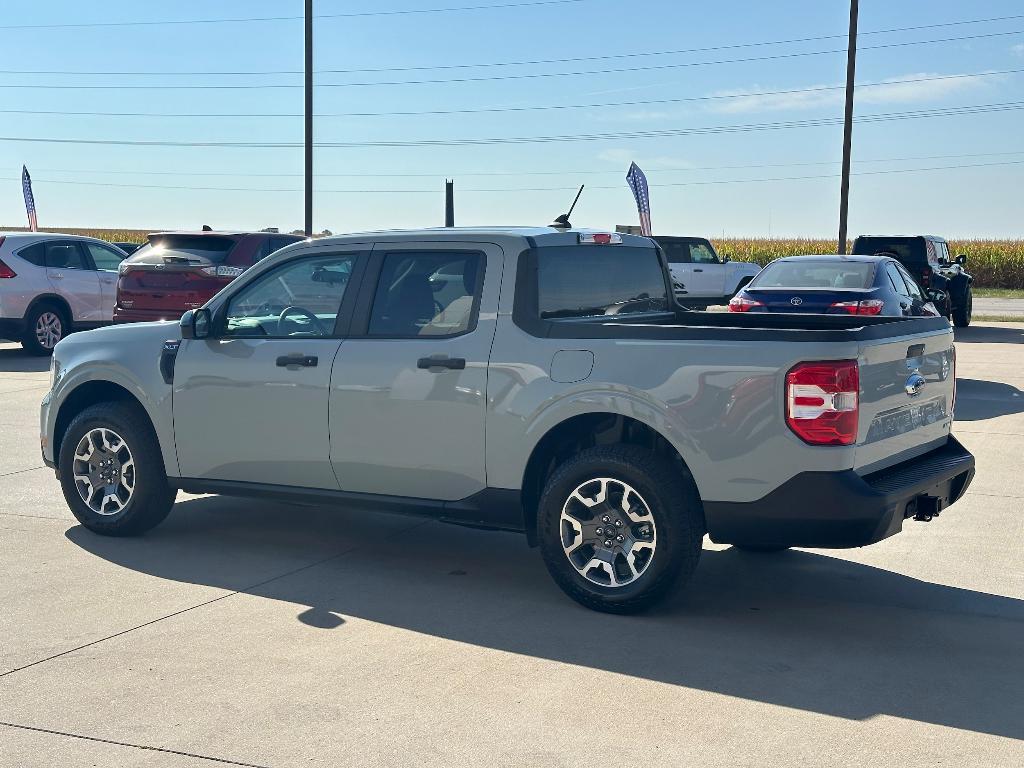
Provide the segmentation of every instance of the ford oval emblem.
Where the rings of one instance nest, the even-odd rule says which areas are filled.
[[[800,306],[803,302],[802,298],[798,296],[791,298],[790,303],[795,306]]]
[[[919,395],[923,389],[926,383],[925,378],[919,373],[914,372],[908,379],[905,385],[906,394],[910,397],[915,397]]]

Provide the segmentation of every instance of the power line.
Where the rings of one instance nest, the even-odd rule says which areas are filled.
[[[777,122],[638,131],[515,137],[490,137],[447,139],[392,140],[318,142],[317,146],[325,148],[363,148],[380,147],[391,148],[427,146],[459,146],[544,143],[652,138],[827,126],[842,122],[841,118],[826,117]],[[43,137],[0,137],[0,141],[55,144],[76,144],[106,146],[136,146],[289,149],[303,146],[298,142],[258,142],[91,139]],[[856,118],[857,122],[874,122],[1008,111],[1024,109],[1024,101],[1000,103],[863,115]]]
[[[269,193],[301,193],[301,189],[289,188],[218,187],[186,185],[155,185],[67,180],[35,179],[39,183],[114,188],[198,191]],[[751,179],[728,179],[657,183],[651,184],[652,188],[740,184],[838,178],[838,174],[817,174]],[[963,169],[1018,166],[1024,164],[1024,160],[987,163],[972,163],[903,169],[891,169],[854,172],[855,176],[868,176],[941,171]],[[437,189],[320,189],[314,191],[325,194],[422,194],[437,195]],[[460,188],[461,193],[517,193],[562,192],[575,190],[577,187],[533,187],[529,188]],[[594,190],[623,190],[625,185],[593,185],[587,188]]]
[[[339,88],[426,85],[542,79],[657,71],[674,69],[742,63],[749,63],[846,53],[846,48],[817,51],[794,52],[762,56],[602,69],[536,73],[521,73],[504,75],[380,81],[365,81],[342,83],[317,83],[316,88]],[[83,85],[4,83],[0,88],[15,89],[58,90],[242,90],[293,89],[303,88],[302,84],[295,83],[259,84],[200,84],[196,85],[178,84],[143,85]],[[859,47],[859,51],[881,50],[920,45],[926,45],[1019,35],[1024,34],[1024,29],[919,41],[908,41]]]
[[[304,16],[274,16],[268,17],[228,18],[138,21],[64,23],[42,24],[0,25],[0,29],[24,30],[39,29],[70,29],[141,26],[168,26],[198,24],[203,25],[218,24],[293,21],[303,20]],[[321,14],[314,15],[315,19],[359,18],[433,14],[466,11],[479,11],[542,6],[562,5],[586,2],[591,0],[525,0],[520,2],[508,2],[499,4],[374,11]]]
[[[661,99],[557,105],[536,105],[435,110],[408,110],[396,111],[321,113],[314,117],[321,118],[432,116],[561,110],[594,109],[622,107],[651,106],[774,96],[825,92],[843,90],[845,85],[832,86],[818,86],[768,91],[759,91]],[[188,118],[301,118],[303,113],[193,113],[76,111],[9,109],[0,109],[0,114],[20,114],[78,116]],[[858,83],[856,88],[870,88],[962,79],[972,79],[1023,73],[1024,68],[1011,69]]]
[[[826,117],[808,119],[762,123],[603,133],[505,137],[473,137],[450,139],[386,140],[318,142],[317,146],[323,148],[390,148],[524,144],[676,137],[685,136],[831,126],[842,122],[842,118]],[[0,136],[0,142],[111,146],[180,147],[290,149],[304,146],[298,142],[260,142],[91,139],[44,137],[20,137]],[[857,122],[867,123],[1012,111],[1024,109],[1024,101],[998,103],[863,115],[855,118]]]

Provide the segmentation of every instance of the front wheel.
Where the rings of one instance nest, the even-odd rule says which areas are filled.
[[[63,494],[72,512],[83,526],[96,533],[112,536],[138,535],[158,525],[171,510],[176,492],[168,484],[157,438],[148,419],[138,406],[125,403],[106,402],[87,407],[71,422],[61,444],[58,464]]]
[[[648,608],[664,597],[679,579],[688,579],[698,564],[704,532],[703,510],[694,482],[686,470],[644,449],[629,444],[588,448],[558,467],[547,482],[538,507],[539,540],[545,563],[552,577],[567,595],[588,608],[611,613],[633,613]]]
[[[964,297],[960,306],[951,313],[955,327],[969,327],[972,318],[973,306],[973,295],[972,288],[968,285],[965,291]]]

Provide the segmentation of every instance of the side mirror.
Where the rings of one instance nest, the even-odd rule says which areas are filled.
[[[722,257],[723,264],[724,263],[728,263],[732,260],[731,259],[730,255],[726,254],[725,253]]]
[[[927,290],[928,300],[940,307],[946,304],[948,296],[946,292],[941,290]]]
[[[955,259],[956,263],[962,266],[966,264],[967,260],[967,256],[964,254],[960,254]]]
[[[193,310],[189,310],[182,315],[180,322],[180,327],[182,339],[199,339],[208,338],[212,331],[212,318],[209,310],[204,308],[201,308]]]

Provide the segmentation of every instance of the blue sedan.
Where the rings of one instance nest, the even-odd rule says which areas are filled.
[[[940,315],[933,303],[945,301],[938,291],[926,293],[915,280],[895,259],[879,256],[804,255],[781,258],[770,263],[728,303],[729,312],[755,312],[800,313],[934,317]]]

